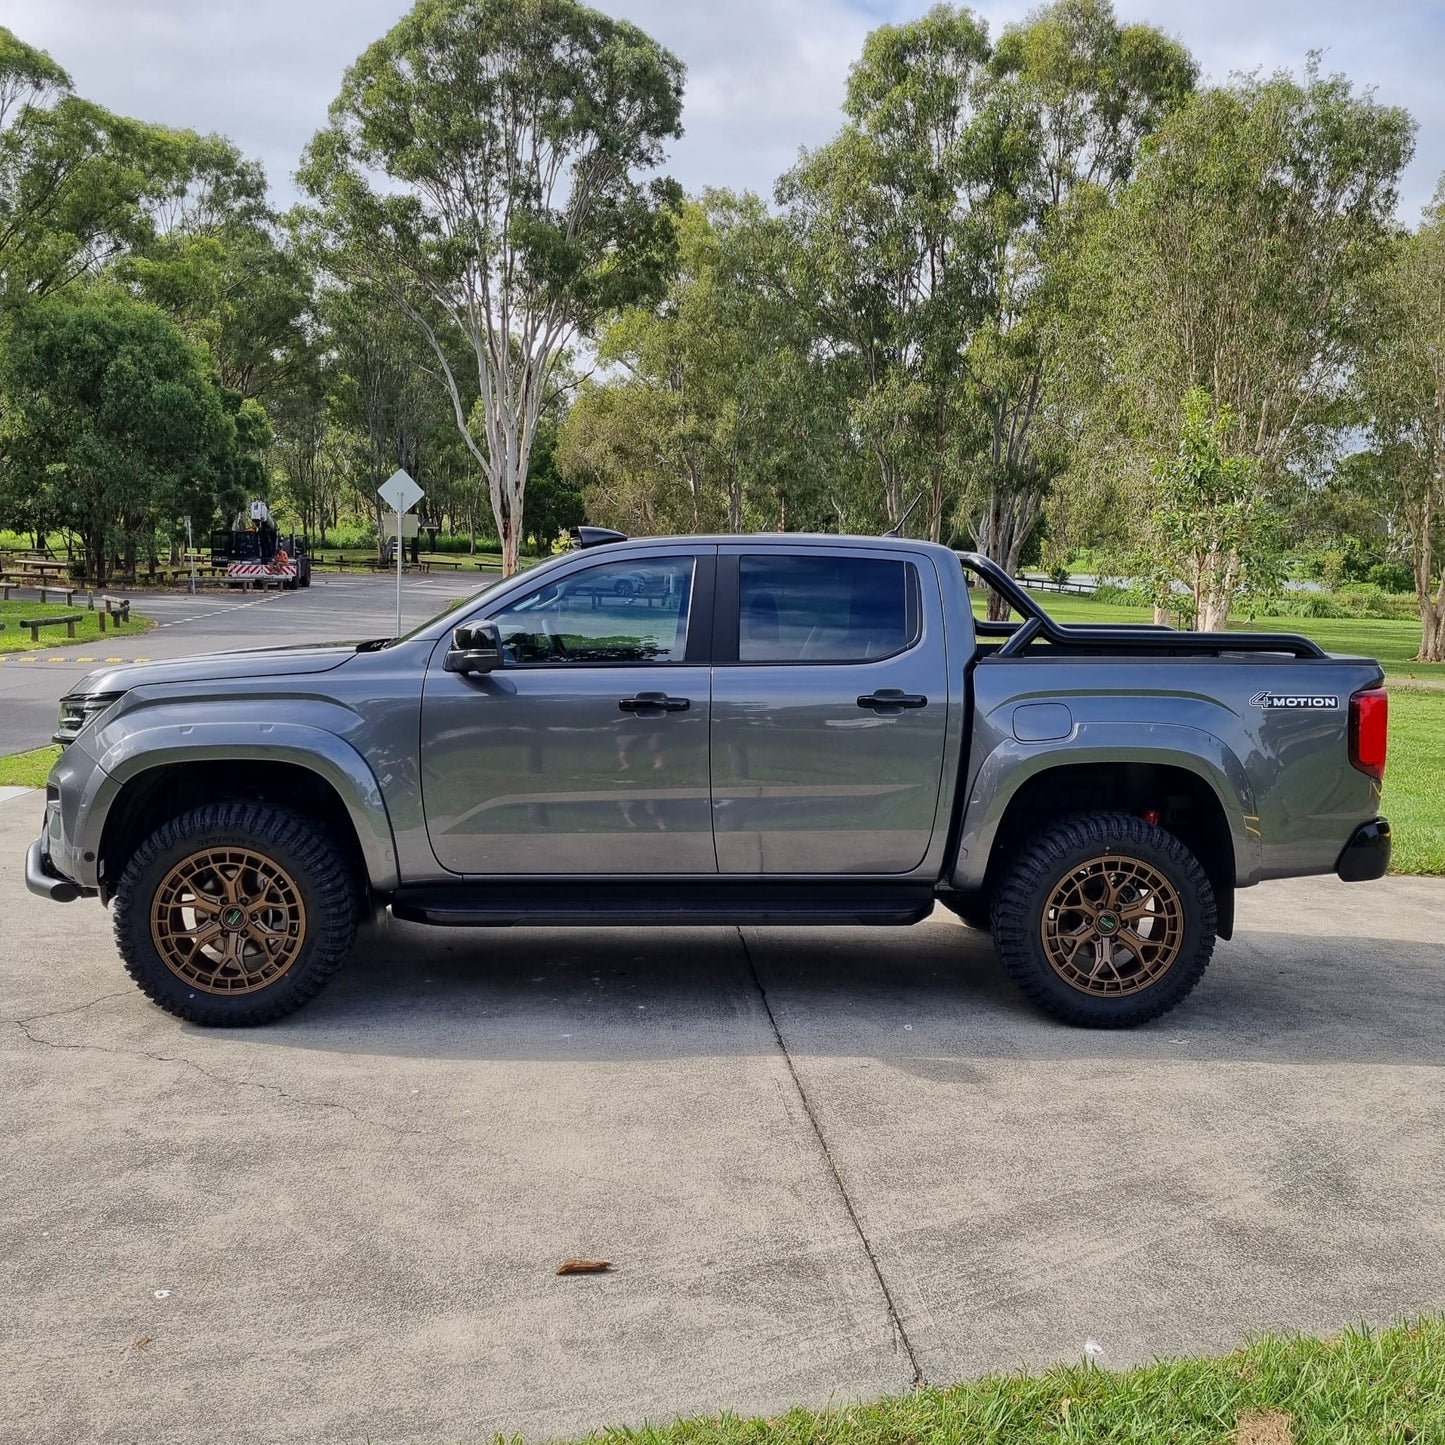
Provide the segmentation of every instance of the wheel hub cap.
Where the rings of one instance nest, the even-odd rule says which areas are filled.
[[[249,848],[222,847],[199,850],[178,862],[163,879],[152,900],[151,938],[164,965],[190,986],[211,994],[252,993],[277,981],[295,964],[305,942],[307,925],[305,905],[295,880],[275,861]]]
[[[1096,996],[1119,996],[1139,992],[1157,983],[1178,958],[1183,944],[1184,914],[1178,891],[1161,871],[1143,860],[1111,853],[1073,867],[1056,882],[1044,910],[1040,931],[1044,955],[1054,972],[1074,989]]]

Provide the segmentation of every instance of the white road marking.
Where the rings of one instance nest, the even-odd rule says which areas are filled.
[[[283,595],[279,592],[273,595],[268,594],[244,603],[214,608],[206,612],[157,624],[157,630],[198,621],[205,621],[232,612],[245,609],[266,603],[280,600]]]

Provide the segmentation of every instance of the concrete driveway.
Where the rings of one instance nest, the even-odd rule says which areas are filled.
[[[1240,927],[1187,1007],[1158,1025],[1124,1036],[1069,1031],[1028,1012],[1001,977],[986,939],[941,916],[913,930],[432,933],[399,925],[365,938],[357,961],[307,1011],[265,1031],[204,1033],[151,1008],[120,969],[98,904],[49,905],[24,893],[19,864],[41,810],[33,793],[0,804],[0,1001],[3,1005],[0,1434],[6,1441],[479,1441],[502,1429],[537,1439],[697,1411],[773,1412],[1077,1357],[1092,1337],[1113,1367],[1179,1351],[1226,1351],[1252,1329],[1326,1330],[1439,1307],[1445,1299],[1445,882],[1402,880],[1350,888],[1324,879],[1269,886],[1241,896]],[[575,1254],[614,1261],[612,1274],[556,1278],[556,1263]]]
[[[19,653],[0,653],[0,753],[20,752],[47,744],[55,727],[58,699],[82,677],[109,659],[125,661],[173,658],[209,651],[282,646],[393,635],[396,627],[396,582],[391,575],[349,575],[316,571],[311,588],[294,592],[211,589],[196,595],[125,591],[136,609],[158,623],[150,632],[57,646],[52,638],[50,644]],[[402,610],[404,628],[410,629],[433,617],[455,599],[472,595],[497,577],[495,573],[442,572],[404,576]]]

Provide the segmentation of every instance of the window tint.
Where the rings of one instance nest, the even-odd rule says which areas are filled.
[[[740,561],[739,661],[761,662],[784,661],[851,662],[883,657],[905,649],[919,633],[916,570],[905,562],[871,558],[783,556],[743,556]]]
[[[516,664],[681,662],[684,658],[694,567],[691,556],[609,562],[545,584],[495,616],[506,662]]]

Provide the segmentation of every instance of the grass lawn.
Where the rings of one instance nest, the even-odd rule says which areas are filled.
[[[150,619],[132,611],[129,623],[108,625],[103,640],[99,631],[100,610],[88,611],[84,605],[67,607],[63,605],[12,600],[0,603],[0,622],[5,626],[0,632],[0,653],[46,653],[88,646],[93,649],[117,635],[126,636],[142,634],[152,625]],[[38,644],[31,642],[29,629],[20,626],[20,620],[63,616],[78,615],[83,619],[76,626],[76,640],[68,639],[65,627],[49,627],[40,629]]]
[[[1445,665],[1413,662],[1420,641],[1419,625],[1409,621],[1366,619],[1323,619],[1264,617],[1230,624],[1236,630],[1296,632],[1312,639],[1328,652],[1376,657],[1384,667],[1390,692],[1390,748],[1381,812],[1391,820],[1394,840],[1392,872],[1445,875]],[[1047,592],[1034,594],[1045,610],[1062,622],[1097,623],[1151,622],[1153,613],[1147,608]],[[975,607],[981,609],[981,598],[975,595]]]
[[[1261,1337],[1227,1358],[1170,1360],[1117,1374],[1084,1364],[1056,1368],[1037,1376],[1001,1376],[830,1411],[795,1410],[768,1420],[744,1420],[728,1416],[601,1432],[588,1438],[588,1445],[1106,1445],[1386,1445],[1445,1441],[1445,1320],[1435,1317],[1380,1332],[1353,1329],[1328,1342],[1305,1338]]]
[[[1389,754],[1381,810],[1391,821],[1393,839],[1392,872],[1445,875],[1445,691],[1394,686],[1390,687],[1390,727]]]
[[[30,752],[0,757],[0,786],[30,787],[37,788],[44,786],[50,770],[61,749],[57,746],[48,746]]]

